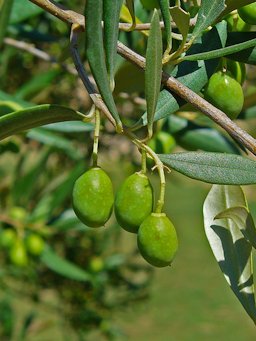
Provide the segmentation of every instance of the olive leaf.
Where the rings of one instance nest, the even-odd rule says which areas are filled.
[[[256,38],[249,40],[242,43],[234,44],[234,45],[215,50],[210,51],[196,54],[192,55],[188,55],[181,58],[180,60],[194,61],[199,60],[206,60],[211,59],[218,58],[232,54],[251,48],[256,46]]]
[[[167,55],[171,51],[172,45],[172,38],[171,31],[172,33],[171,24],[171,18],[169,8],[169,0],[158,0],[162,15],[164,23],[165,28],[166,38],[167,44],[166,49],[164,54]]]
[[[0,3],[0,48],[1,46],[6,33],[8,24],[10,20],[11,10],[12,12],[13,2],[15,0],[2,0]]]
[[[28,129],[52,123],[66,121],[73,121],[82,120],[86,117],[81,113],[72,109],[63,106],[46,104],[20,110],[4,115],[0,117],[0,140]]]
[[[190,14],[178,6],[173,6],[175,7],[170,7],[170,12],[173,20],[176,24],[179,30],[182,35],[182,41],[178,49],[172,55],[172,57],[179,55],[182,52],[187,39],[187,36],[189,32],[190,26]]]
[[[152,18],[150,31],[147,46],[146,54],[145,77],[145,96],[147,104],[148,134],[150,138],[152,135],[154,116],[161,85],[162,67],[162,36],[158,12],[155,8]]]
[[[114,77],[115,65],[117,54],[117,47],[119,28],[118,26],[119,24],[120,13],[123,0],[105,0],[103,3],[103,10],[104,32],[104,44],[106,55],[106,65],[110,80],[111,89],[114,89]]]
[[[250,47],[234,53],[228,55],[228,58],[242,62],[249,64],[256,65],[256,49],[255,45],[254,45]],[[229,32],[227,38],[227,46],[231,46],[243,43],[244,42],[251,41],[256,39],[256,32]]]
[[[210,191],[204,203],[203,209],[205,232],[213,253],[226,280],[250,317],[256,324],[256,310],[254,292],[253,270],[252,261],[252,247],[242,233],[240,229],[234,221],[229,219],[220,219],[216,220],[216,216],[222,212],[232,207],[236,207],[241,206],[246,207],[246,201],[241,187],[237,186],[224,186],[214,185]]]
[[[256,161],[237,155],[220,153],[198,152],[179,152],[181,153],[165,154],[160,154],[158,155],[160,159],[165,165],[191,178],[202,181],[215,184],[236,185],[256,184]]]
[[[199,10],[196,24],[192,33],[192,35],[191,40],[194,41],[198,36],[202,34],[204,30],[210,26],[212,24],[213,24],[220,14],[224,11],[225,7],[225,0],[214,1],[212,0],[203,0]]]
[[[131,29],[133,29],[136,25],[136,18],[135,13],[134,0],[126,0],[126,5],[128,9],[132,19],[132,24]]]
[[[225,1],[226,7],[222,14],[221,12],[222,16],[223,16],[233,11],[234,10],[239,8],[250,4],[255,2],[255,0],[227,0]]]
[[[88,273],[83,269],[74,264],[67,260],[61,257],[53,251],[50,247],[46,247],[42,254],[40,258],[42,262],[43,263],[51,270],[67,278],[69,278],[77,281],[81,281],[83,282],[92,281],[92,279],[89,273]]]
[[[225,218],[230,219],[237,225],[244,236],[249,243],[256,249],[256,230],[253,218],[251,214],[246,206],[239,206],[237,207],[232,207],[225,210],[218,214],[215,218],[216,219],[223,219]]]
[[[86,27],[85,33],[86,39],[85,45],[87,58],[89,63],[90,67],[92,73],[101,95],[106,105],[110,112],[113,116],[116,122],[118,131],[122,131],[122,124],[114,101],[111,89],[107,70],[105,54],[104,47],[102,27],[103,9],[103,0],[87,0],[84,13],[86,22],[85,29]]]

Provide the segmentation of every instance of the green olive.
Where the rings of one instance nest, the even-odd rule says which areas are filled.
[[[137,241],[139,250],[141,254],[147,262],[156,267],[164,267],[170,265],[173,260],[178,248],[178,241],[176,231],[172,223],[167,216],[163,213],[151,213],[143,222],[139,228],[138,232]]]
[[[242,109],[244,101],[244,97],[242,88],[240,84],[227,72],[218,71],[211,76],[207,85],[206,86],[204,94],[205,99],[224,112],[232,119],[234,119],[238,116]]]
[[[22,240],[17,240],[15,244],[11,247],[9,255],[10,259],[13,264],[18,266],[20,267],[24,267],[28,265],[28,259],[26,249],[24,244]]]
[[[238,13],[243,20],[247,23],[251,25],[256,25],[256,4],[254,1],[254,3],[244,6],[238,9]]]
[[[149,10],[153,10],[155,8],[159,8],[159,4],[158,0],[140,0],[141,2],[141,3],[145,9]]]
[[[244,83],[246,75],[246,68],[244,63],[227,59],[227,69],[232,75],[234,77],[236,81],[242,85]]]
[[[2,230],[0,234],[0,245],[5,248],[10,248],[15,242],[17,238],[17,236],[15,230],[11,228],[7,228],[3,230]]]
[[[150,182],[148,178],[145,174],[139,173],[134,173],[126,179],[122,185],[117,193],[115,201],[115,212],[116,218],[120,226],[124,228],[127,232],[137,233],[138,229],[140,225],[147,216],[152,212],[153,206],[153,190]]]
[[[10,218],[17,220],[24,221],[27,216],[27,211],[22,207],[15,206],[10,209],[9,214]]]
[[[111,215],[114,201],[114,197],[112,184],[110,178],[101,168],[95,167],[86,172],[76,180],[73,190],[73,208],[78,218],[85,224],[90,227],[98,227],[103,226],[107,222]]]
[[[104,262],[102,258],[98,256],[93,256],[95,257],[92,257],[89,263],[89,268],[92,272],[97,273],[103,270],[104,268]]]
[[[27,250],[29,253],[35,256],[39,256],[43,251],[45,246],[45,243],[41,236],[37,234],[33,233],[27,237],[25,242]]]

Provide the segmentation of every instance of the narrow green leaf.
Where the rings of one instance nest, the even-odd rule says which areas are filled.
[[[43,170],[48,159],[50,154],[49,149],[40,154],[39,157],[34,164],[31,164],[29,171],[24,174],[15,174],[15,181],[13,181],[11,192],[11,196],[14,202],[18,206],[27,207],[32,195],[35,191],[38,182],[34,180],[39,178],[43,171]]]
[[[82,120],[86,117],[81,113],[72,109],[58,105],[44,104],[10,113],[1,117],[0,118],[0,140],[23,131],[29,129],[51,123],[66,121]]]
[[[215,184],[234,185],[256,184],[256,162],[247,158],[238,155],[218,153],[198,152],[185,152],[183,153],[176,153],[168,155],[166,154],[160,154],[159,157],[164,164],[177,171],[191,178],[202,181]]]
[[[185,85],[195,92],[198,93],[208,81],[210,77],[215,71],[219,61],[214,59],[209,61],[187,62],[183,62],[176,66],[171,75],[178,79],[181,83]],[[226,22],[223,21],[217,25],[209,32],[204,35],[199,39],[198,43],[191,47],[189,51],[191,54],[223,47],[226,43]],[[185,102],[175,95],[164,89],[160,93],[154,119],[156,121],[163,118],[177,111]],[[142,126],[147,125],[147,114],[145,113],[135,126]]]
[[[256,312],[254,292],[253,267],[252,264],[252,247],[244,237],[242,233],[235,223],[229,219],[221,219],[215,220],[215,217],[221,212],[232,207],[242,206],[246,206],[246,201],[242,189],[238,186],[222,186],[214,185],[210,191],[204,203],[203,213],[204,215],[204,223],[206,235],[214,255],[224,276],[234,293],[241,303],[249,316],[256,322]]]
[[[249,64],[256,65],[256,47],[254,46],[247,49],[228,55],[228,58],[242,62]],[[227,42],[227,46],[231,46],[256,39],[256,32],[230,32],[228,33]]]
[[[62,122],[49,124],[42,127],[42,129],[46,129],[47,130],[60,132],[65,133],[76,133],[89,132],[94,130],[94,124],[90,123],[86,123],[77,121],[71,121],[67,122]]]
[[[102,27],[103,7],[103,0],[87,0],[85,7],[86,33],[86,41],[85,45],[88,61],[93,75],[102,97],[111,114],[112,114],[117,124],[117,128],[120,132],[122,129],[122,124],[115,104],[110,86],[107,70],[105,54],[104,47]]]
[[[0,47],[2,46],[3,40],[5,36],[10,18],[11,13],[13,5],[13,0],[2,0],[0,3]]]
[[[135,13],[134,0],[126,0],[126,5],[128,9],[132,19],[132,24],[131,29],[136,26],[136,17]]]
[[[6,101],[13,102],[20,106],[21,108],[19,109],[25,108],[27,108],[33,106],[33,103],[19,99],[14,95],[12,95],[0,90],[0,101]],[[15,109],[16,112],[18,109]]]
[[[239,206],[237,207],[231,207],[219,213],[215,218],[216,219],[226,219],[224,218],[230,219],[235,223],[242,233],[248,242],[256,249],[256,228],[254,223],[253,218],[247,207],[243,206]]]
[[[60,136],[53,132],[51,132],[41,128],[35,128],[28,132],[27,136],[28,138],[39,142],[45,145],[47,145],[55,148],[55,149],[63,151],[67,155],[72,159],[77,160],[81,159],[83,155],[82,155],[81,151],[74,146],[69,140],[62,136]]]
[[[117,53],[117,45],[119,29],[119,22],[121,7],[124,0],[105,0],[103,3],[103,10],[104,32],[104,45],[106,53],[106,61],[107,69],[109,76],[110,80],[111,88],[114,89],[114,75]]]
[[[170,50],[171,52],[172,44],[172,37],[171,32],[172,34],[171,22],[171,18],[169,8],[169,0],[158,0],[162,15],[164,23],[166,36],[167,46],[166,45],[165,55],[169,54]]]
[[[22,85],[17,91],[14,96],[20,99],[28,99],[37,94],[41,91],[48,87],[61,72],[61,69],[53,69],[36,75],[27,82]]]
[[[44,12],[44,10],[38,6],[37,6],[29,1],[25,0],[14,0],[14,4],[12,13],[11,14],[11,18],[10,23],[13,24],[17,24],[28,19]]]
[[[73,280],[85,282],[90,281],[92,280],[90,274],[81,268],[56,254],[53,250],[48,247],[47,246],[41,256],[41,260],[48,268],[57,273],[65,277]]]
[[[224,11],[225,7],[225,0],[214,1],[212,0],[203,0],[199,10],[198,15],[197,21],[192,34],[192,38],[193,40],[197,37],[202,34],[204,30],[214,23],[220,14]]]
[[[192,55],[188,55],[181,58],[181,60],[193,61],[200,60],[206,60],[215,58],[219,58],[225,56],[236,53],[249,48],[254,47],[256,46],[256,38],[254,39],[230,46],[223,48],[206,52],[196,54]]]
[[[152,135],[154,116],[159,95],[160,91],[162,71],[162,36],[159,17],[157,10],[155,8],[152,18],[150,31],[147,46],[146,54],[145,77],[145,96],[147,104],[147,114],[148,128],[149,136],[153,136]]]

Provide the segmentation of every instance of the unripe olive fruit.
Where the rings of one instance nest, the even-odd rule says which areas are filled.
[[[238,61],[234,61],[229,59],[227,59],[227,69],[232,75],[235,80],[242,85],[244,83],[246,75],[246,68],[244,63]]]
[[[33,233],[26,238],[25,244],[28,252],[33,255],[35,256],[39,256],[43,251],[45,246],[45,243],[41,236],[37,234]]]
[[[17,238],[17,236],[15,230],[11,228],[8,228],[1,231],[0,236],[0,245],[5,248],[10,248],[15,242]]]
[[[23,207],[16,206],[12,207],[9,211],[9,217],[16,220],[24,221],[27,216],[27,212]]]
[[[115,204],[115,213],[117,221],[122,228],[129,232],[136,233],[140,225],[147,216],[152,212],[153,206],[153,190],[150,182],[148,178],[145,174],[139,173],[134,173],[126,179],[118,191],[116,195]]]
[[[145,9],[149,10],[153,10],[155,8],[159,8],[159,4],[158,0],[140,0],[141,2],[141,3]]]
[[[173,260],[178,248],[178,241],[176,231],[172,223],[168,217],[163,213],[151,213],[143,222],[139,228],[137,238],[138,247],[141,254],[147,262],[156,267],[164,267],[170,265]]]
[[[108,175],[102,169],[98,167],[94,167],[87,171],[76,180],[73,190],[73,208],[78,218],[85,224],[90,227],[98,227],[103,226],[107,222],[111,215],[114,201],[114,197],[112,183]]]
[[[102,258],[98,256],[93,256],[95,257],[92,257],[89,263],[89,268],[92,272],[96,273],[102,271],[104,268],[104,262]]]
[[[206,86],[204,94],[205,99],[224,112],[232,119],[234,119],[238,116],[242,109],[244,101],[243,91],[241,86],[230,74],[226,72],[218,71],[211,76],[207,85]]]
[[[11,262],[15,265],[20,266],[18,267],[23,267],[27,266],[28,262],[28,259],[26,249],[24,244],[23,241],[19,240],[18,239],[12,247],[11,247],[9,255]]]
[[[238,13],[243,20],[247,23],[251,25],[256,25],[256,4],[254,1],[254,3],[244,6],[238,9]]]

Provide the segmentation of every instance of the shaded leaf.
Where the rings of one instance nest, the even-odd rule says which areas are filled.
[[[0,3],[0,48],[2,44],[6,33],[8,24],[9,22],[12,9],[13,5],[13,0],[2,0]]]
[[[130,14],[132,20],[132,24],[131,29],[136,26],[137,20],[135,14],[134,0],[126,0],[126,5]]]
[[[159,0],[159,3],[163,19],[165,28],[166,38],[167,44],[165,52],[165,54],[167,54],[171,51],[172,45],[172,38],[171,31],[172,33],[171,24],[171,19],[169,7],[169,0]]]
[[[256,323],[256,312],[254,292],[253,270],[252,263],[252,248],[235,223],[231,220],[225,219],[215,220],[215,217],[221,212],[229,208],[237,206],[246,206],[246,201],[242,189],[238,186],[222,186],[214,185],[210,191],[204,203],[203,214],[204,212],[204,222],[206,235],[215,257],[226,280],[250,317]]]
[[[114,101],[109,81],[107,70],[104,47],[102,28],[103,6],[103,0],[87,0],[85,7],[86,33],[85,31],[86,40],[85,45],[87,58],[89,63],[90,67],[92,73],[101,95],[106,105],[110,112],[113,116],[117,124],[117,129],[122,131],[122,124]]]
[[[249,64],[256,65],[256,49],[255,44],[247,49],[231,54],[228,55],[228,58],[242,62]],[[252,41],[256,40],[256,32],[229,32],[228,35],[227,42],[227,46],[232,46],[234,45],[244,43],[242,42]]]
[[[160,154],[159,157],[164,164],[177,171],[191,178],[202,181],[215,184],[235,185],[256,184],[256,162],[247,158],[238,155],[218,153],[198,152],[185,152],[183,153],[176,153],[168,155],[166,154]]]
[[[119,22],[121,7],[124,0],[105,0],[103,3],[103,9],[104,31],[104,44],[106,55],[106,63],[109,76],[110,80],[111,88],[114,89],[114,76],[115,66],[117,54],[117,45],[119,29],[118,24],[119,26]]]
[[[239,206],[241,207],[232,207],[225,210],[219,213],[215,218],[216,219],[223,219],[225,218],[230,219],[235,223],[242,233],[248,242],[256,249],[256,230],[252,215],[250,213],[247,207],[243,206]]]
[[[91,277],[89,273],[88,273],[84,270],[76,265],[65,259],[56,254],[53,250],[48,247],[46,247],[42,255],[41,256],[41,261],[50,269],[58,274],[70,279],[84,282],[91,281]]]
[[[47,130],[60,132],[67,133],[76,133],[89,132],[94,130],[94,124],[90,123],[81,122],[77,121],[70,121],[68,122],[64,122],[54,123],[43,126],[42,125],[42,129],[46,129]]]

